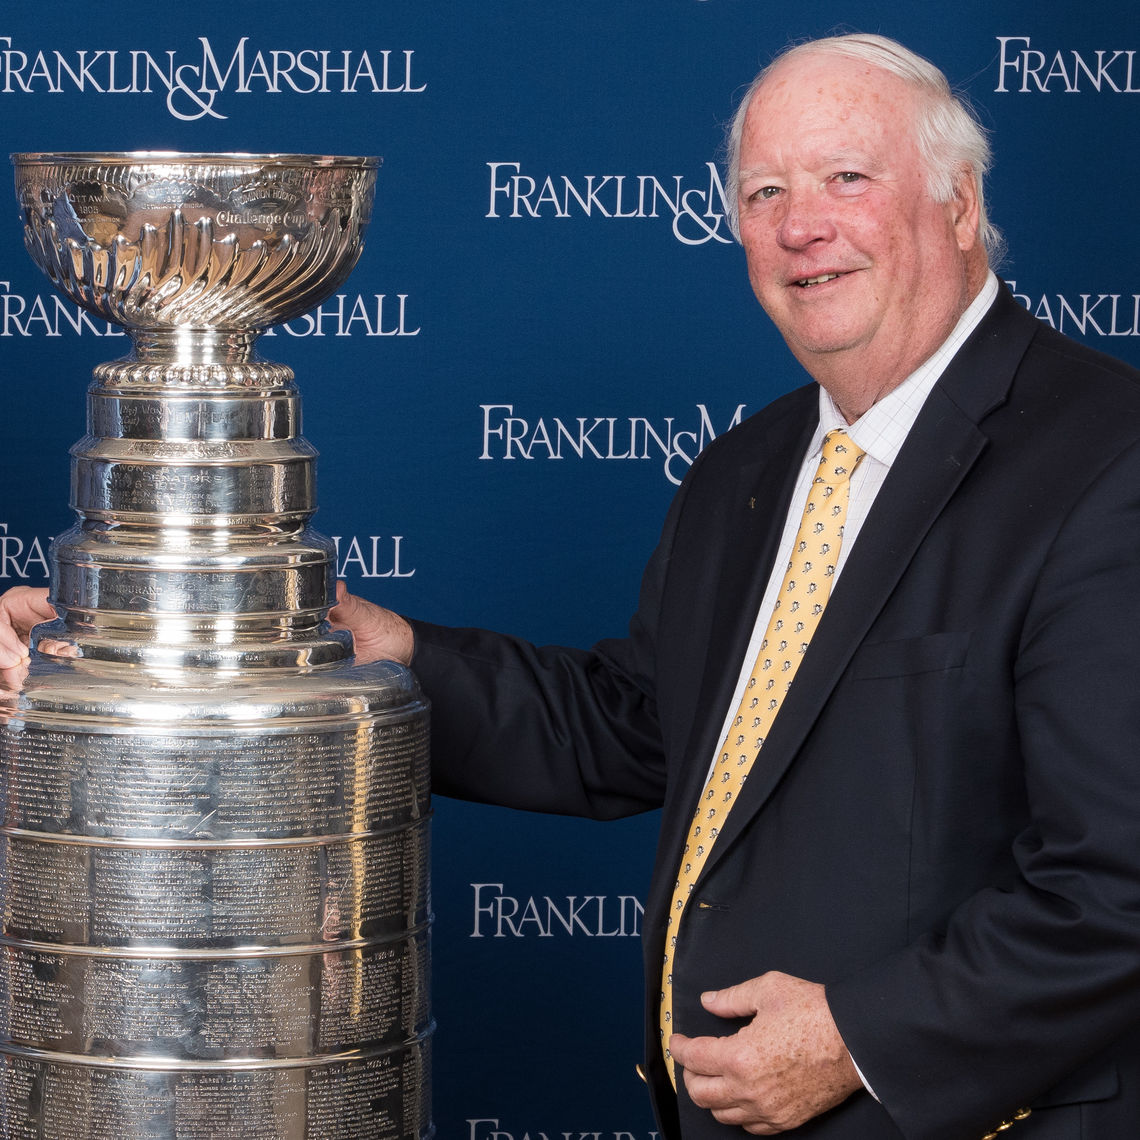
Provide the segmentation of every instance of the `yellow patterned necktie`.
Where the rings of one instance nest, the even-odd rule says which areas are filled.
[[[667,923],[660,1004],[661,1041],[670,1077],[676,1085],[675,1067],[666,1043],[672,1030],[672,973],[678,928],[685,905],[713,845],[781,706],[828,601],[842,538],[849,496],[849,477],[864,454],[840,429],[825,435],[819,466],[810,489],[789,563],[752,672],[695,812],[681,860]]]

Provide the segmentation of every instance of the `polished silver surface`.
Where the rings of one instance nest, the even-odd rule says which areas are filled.
[[[67,296],[131,332],[132,354],[96,368],[88,394],[88,432],[72,449],[72,505],[79,521],[53,544],[52,596],[59,618],[34,630],[32,666],[19,691],[0,691],[0,1134],[27,1140],[421,1140],[434,1135],[430,1111],[428,710],[413,677],[399,665],[354,665],[349,638],[327,626],[336,569],[331,541],[313,530],[315,450],[302,438],[299,396],[290,369],[257,358],[256,334],[321,302],[352,270],[368,220],[378,160],[315,156],[138,154],[13,155],[29,253]]]
[[[250,343],[257,331],[302,314],[336,291],[356,262],[372,205],[377,159],[295,155],[139,153],[14,154],[18,192],[25,219],[25,243],[33,259],[66,295],[108,320],[148,334],[140,338],[141,356],[189,367],[199,363],[194,352],[200,330],[229,331],[231,344]]]

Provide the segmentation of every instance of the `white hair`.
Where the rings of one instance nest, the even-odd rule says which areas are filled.
[[[751,101],[773,71],[787,60],[813,55],[834,55],[866,63],[901,78],[919,93],[914,137],[926,169],[927,189],[934,201],[942,203],[952,200],[963,168],[968,168],[974,181],[979,209],[979,235],[992,265],[999,264],[1004,253],[1004,241],[999,231],[989,222],[985,206],[983,183],[991,164],[991,151],[985,132],[965,98],[953,92],[944,73],[927,60],[887,37],[869,34],[853,34],[808,41],[785,50],[757,75],[747,90],[730,125],[726,140],[727,167],[726,190],[729,228],[739,241],[738,197],[740,177],[740,150],[744,123]]]

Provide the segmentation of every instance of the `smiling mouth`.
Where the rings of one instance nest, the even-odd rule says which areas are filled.
[[[840,273],[827,273],[815,277],[800,279],[794,282],[796,286],[806,289],[838,278]]]

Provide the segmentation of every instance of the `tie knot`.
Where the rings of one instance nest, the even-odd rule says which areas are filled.
[[[865,453],[842,429],[834,429],[826,434],[823,441],[818,477],[830,484],[844,481],[850,476]]]

